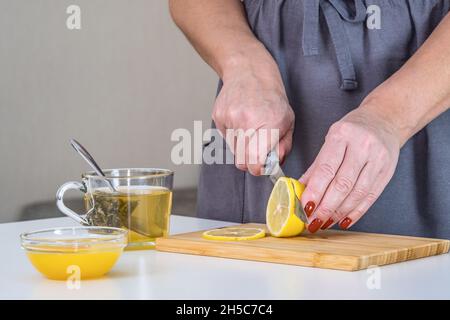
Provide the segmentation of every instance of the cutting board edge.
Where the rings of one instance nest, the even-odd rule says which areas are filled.
[[[250,247],[245,249],[239,246],[239,242],[223,242],[218,246],[219,241],[208,242],[204,242],[200,236],[203,231],[195,231],[193,232],[177,234],[166,237],[156,239],[156,249],[160,251],[234,259],[274,263],[339,270],[348,271],[354,271],[366,269],[371,267],[380,266],[438,255],[448,253],[450,248],[450,240],[446,239],[440,239],[369,233],[364,233],[364,235],[373,236],[380,238],[393,238],[407,240],[411,239],[420,242],[406,248],[396,248],[378,253],[358,255],[348,254],[341,254],[310,252],[305,252],[297,253],[294,258],[291,251],[285,250],[281,254],[279,249],[269,248],[263,248],[263,254],[254,254],[253,251],[250,255],[244,251]],[[362,234],[359,232],[349,231],[331,230],[336,234]],[[262,224],[248,223],[240,226],[257,227],[266,227]],[[280,256],[284,259],[280,262]],[[304,259],[309,256],[309,260]]]
[[[436,240],[431,243],[427,243],[418,245],[403,249],[394,249],[386,251],[381,255],[377,253],[364,256],[360,256],[363,260],[367,259],[367,261],[380,259],[384,260],[388,257],[395,258],[395,261],[389,261],[389,258],[386,262],[382,261],[377,263],[375,262],[368,262],[363,264],[369,264],[363,269],[366,269],[372,266],[380,266],[409,261],[420,259],[428,257],[435,256],[448,253],[450,248],[450,240],[444,239],[437,239],[429,238],[432,240]],[[414,257],[410,256],[414,253]],[[430,253],[429,250],[434,251]]]
[[[231,244],[228,242],[223,242],[223,249],[227,251],[224,253],[217,249],[217,242],[207,243],[203,242],[200,244],[197,240],[177,239],[166,237],[156,239],[156,250],[164,252],[168,252],[195,255],[233,259],[238,260],[253,261],[291,265],[307,267],[312,267],[345,271],[356,271],[364,269],[361,256],[343,255],[337,255],[325,253],[320,254],[308,252],[302,254],[298,254],[293,258],[290,252],[281,252],[275,249],[269,248],[264,248],[265,254],[258,256],[254,255],[247,257],[237,254],[241,250],[245,250],[248,248],[242,248],[235,244]],[[308,261],[304,256],[311,256]],[[339,262],[331,262],[334,260]]]

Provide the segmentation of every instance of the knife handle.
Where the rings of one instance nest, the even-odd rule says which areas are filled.
[[[267,156],[264,166],[264,171],[263,175],[270,175],[274,170],[279,163],[279,159],[278,154],[274,151],[276,150],[271,150]]]

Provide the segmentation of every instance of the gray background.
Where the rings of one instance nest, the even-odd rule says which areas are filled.
[[[193,165],[174,166],[170,159],[170,151],[175,143],[170,141],[170,135],[175,128],[193,129],[193,120],[204,120],[204,127],[209,125],[217,77],[199,58],[170,19],[166,0],[79,0],[75,1],[47,0],[0,0],[0,216],[0,222],[56,215],[54,207],[54,195],[58,186],[68,180],[78,179],[81,173],[88,168],[69,146],[68,139],[74,136],[91,151],[103,167],[167,167],[176,171],[175,186],[178,190],[189,190],[186,198],[192,198],[199,168]],[[66,9],[71,3],[81,6],[81,30],[68,30],[66,26]],[[74,192],[68,195],[76,200],[80,196]]]

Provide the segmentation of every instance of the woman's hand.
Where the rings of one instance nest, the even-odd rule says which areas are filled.
[[[308,185],[301,199],[306,211],[312,214],[308,229],[313,233],[320,227],[325,229],[338,222],[343,229],[347,229],[363,216],[380,195],[391,178],[396,167],[400,147],[417,132],[442,113],[450,109],[450,36],[448,32],[450,25],[450,14],[447,15],[426,41],[401,69],[374,90],[358,108],[333,125],[330,129],[325,142],[317,158],[300,180]]]
[[[301,199],[310,221],[308,230],[313,233],[320,229],[327,229],[337,222],[343,230],[349,228],[363,216],[380,195],[392,177],[397,164],[401,142],[398,132],[391,122],[376,112],[374,106],[366,107],[363,102],[362,105],[331,126],[321,149],[316,159],[299,181],[307,185]]]
[[[235,156],[235,164],[239,169],[246,170],[255,175],[260,175],[267,155],[280,141],[278,152],[281,162],[291,148],[294,123],[294,114],[288,102],[278,66],[266,48],[255,36],[249,26],[244,6],[241,0],[169,0],[170,11],[174,20],[206,62],[215,70],[223,82],[223,86],[216,100],[213,113],[213,119],[217,127],[226,140]],[[244,144],[240,143],[237,129],[244,133]],[[227,129],[234,129],[234,133],[228,134]],[[279,137],[272,136],[275,132]]]
[[[254,175],[260,175],[267,155],[273,148],[277,147],[280,162],[291,149],[295,118],[294,113],[288,101],[278,68],[270,56],[263,53],[259,55],[253,54],[251,62],[240,63],[226,72],[223,78],[223,86],[215,102],[212,116],[218,129],[225,138],[229,147],[234,154],[236,167],[242,170],[247,170]],[[274,137],[270,135],[276,133]]]

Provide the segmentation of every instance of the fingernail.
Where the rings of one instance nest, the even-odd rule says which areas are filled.
[[[347,217],[348,218],[346,218],[340,222],[339,227],[340,225],[340,228],[344,230],[347,229],[352,222],[352,220],[351,219]]]
[[[326,223],[322,225],[321,230],[325,230],[326,229],[334,222],[333,219],[329,218]]]
[[[315,208],[315,203],[313,201],[309,201],[309,203],[308,201],[304,208],[305,214],[306,212],[307,217],[310,217],[313,212]]]
[[[319,229],[323,222],[321,219],[317,218],[316,217],[308,226],[308,230],[310,233],[314,233]]]

